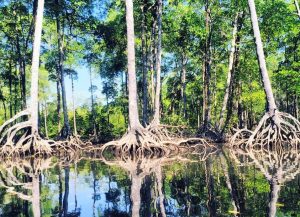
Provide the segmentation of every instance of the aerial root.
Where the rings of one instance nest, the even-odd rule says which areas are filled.
[[[273,147],[274,148],[285,146],[296,146],[300,145],[300,122],[295,118],[291,115],[286,113],[275,111],[275,115],[271,116],[267,112],[263,117],[256,128],[253,132],[245,129],[236,132],[232,138],[229,145],[232,146],[236,146],[240,147],[241,146],[255,148]]]
[[[141,128],[131,130],[123,136],[120,140],[108,142],[101,147],[101,153],[108,149],[114,149],[116,154],[125,155],[137,154],[138,155],[163,155],[167,154],[172,151],[176,151],[179,149],[175,145],[167,144],[163,144],[161,140],[162,137],[149,131],[146,129],[141,127]]]

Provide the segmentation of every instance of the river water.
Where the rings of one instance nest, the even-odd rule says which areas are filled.
[[[55,157],[44,159],[10,159],[2,160],[0,164],[0,216],[36,216],[81,216],[85,217],[102,216],[219,216],[300,216],[300,180],[299,176],[300,152],[295,150],[273,152],[267,151],[218,150],[213,152],[204,152],[191,155],[156,158],[149,158],[133,159],[127,158],[107,160],[89,155],[81,154],[65,157]]]

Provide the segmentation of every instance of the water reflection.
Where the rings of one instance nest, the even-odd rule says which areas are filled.
[[[279,193],[283,185],[288,182],[294,179],[300,172],[300,151],[296,148],[290,148],[288,149],[284,149],[268,150],[264,149],[256,150],[251,149],[241,150],[231,150],[231,155],[235,160],[238,164],[242,165],[244,164],[248,165],[253,163],[262,173],[268,181],[270,188],[268,208],[268,216],[272,217],[276,215],[277,207],[285,204],[278,203]],[[240,161],[237,157],[238,155],[242,156],[246,156],[246,158],[251,161],[245,162]]]
[[[277,152],[267,151],[261,153],[250,150],[221,150],[214,152],[204,152],[200,155],[184,156],[177,156],[166,158],[136,158],[116,159],[110,161],[97,157],[92,157],[84,155],[65,158],[33,159],[13,159],[0,162],[0,216],[62,216],[143,216],[147,217],[154,216],[273,216],[292,216],[300,213],[297,203],[300,201],[299,170],[300,154],[298,150],[282,150]]]

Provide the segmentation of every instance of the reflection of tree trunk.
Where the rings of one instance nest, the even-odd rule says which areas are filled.
[[[209,213],[210,216],[213,217],[217,216],[216,209],[217,208],[216,205],[215,197],[214,186],[214,179],[212,173],[212,163],[210,158],[208,159],[207,159],[205,167],[206,167],[205,173],[206,171],[206,182],[208,193],[208,198],[207,205]]]
[[[162,179],[162,174],[161,167],[160,165],[157,169],[156,175],[158,188],[159,196],[160,209],[161,215],[162,217],[166,217],[166,215],[164,203],[164,196],[162,188],[163,188]]]
[[[62,181],[61,172],[61,168],[59,168],[58,180],[59,184],[59,216],[61,217],[62,215]]]
[[[132,217],[140,217],[139,212],[141,204],[141,197],[140,193],[142,181],[142,178],[138,177],[137,175],[133,174],[132,177],[131,192],[132,210]]]
[[[39,175],[37,175],[35,174],[32,178],[32,202],[33,216],[36,217],[40,217],[41,215],[40,198],[40,186]]]
[[[273,178],[272,179],[270,182],[270,191],[271,189],[269,196],[270,200],[268,206],[268,217],[275,217],[276,215],[276,202],[277,204],[280,188],[280,184],[279,186],[278,181]]]
[[[63,210],[64,216],[67,216],[68,212],[68,204],[69,188],[69,175],[70,169],[71,168],[67,167],[65,169],[65,188],[63,202]]]
[[[141,207],[143,208],[141,211],[141,216],[147,217],[151,217],[152,216],[151,211],[151,205],[150,205],[152,201],[151,200],[151,193],[152,187],[151,189],[152,181],[152,177],[149,175],[147,175],[144,179],[143,184],[141,189],[142,195],[141,193],[142,198],[141,199],[145,204],[146,205]]]

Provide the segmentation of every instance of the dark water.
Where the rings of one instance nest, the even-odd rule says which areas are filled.
[[[300,181],[299,177],[300,151],[292,150],[284,152],[267,152],[261,153],[224,150],[211,154],[205,153],[189,156],[179,156],[171,158],[149,159],[145,158],[137,160],[127,159],[105,162],[98,158],[90,158],[79,156],[68,157],[63,160],[56,158],[44,159],[10,160],[0,161],[0,216],[81,216],[85,217],[96,216],[233,216],[300,216]]]

